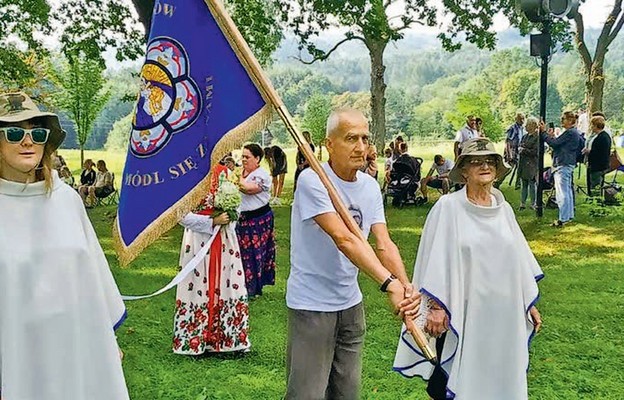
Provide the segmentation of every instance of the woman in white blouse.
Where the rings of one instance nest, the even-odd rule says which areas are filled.
[[[257,144],[253,143],[243,146],[242,159],[243,169],[239,183],[242,199],[239,222],[236,228],[241,252],[242,261],[245,272],[245,280],[249,297],[253,297],[262,294],[262,286],[275,284],[275,253],[274,216],[269,204],[272,178],[268,172],[259,166],[264,154],[262,148]]]

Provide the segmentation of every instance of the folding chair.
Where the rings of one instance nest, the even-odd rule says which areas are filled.
[[[104,197],[100,197],[96,196],[96,206],[105,205],[103,206],[108,206],[117,205],[119,201],[119,191],[115,186],[115,177],[114,173],[111,173],[112,177],[112,185],[114,190],[111,193]]]

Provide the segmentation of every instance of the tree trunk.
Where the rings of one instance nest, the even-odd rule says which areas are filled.
[[[602,64],[595,61],[593,65],[591,74],[587,83],[586,82],[587,90],[587,107],[590,115],[594,112],[603,110],[603,98],[605,81],[604,77]]]
[[[80,144],[80,165],[83,166],[84,164],[84,145],[82,144]]]
[[[144,27],[145,31],[145,38],[149,37],[149,34],[151,25],[152,13],[155,2],[154,0],[132,0],[133,5],[138,15],[140,21]]]
[[[386,134],[385,97],[386,85],[384,80],[385,68],[383,56],[387,42],[371,40],[368,40],[366,44],[368,48],[371,61],[371,116],[372,120],[371,131],[378,152],[383,152],[385,145]]]

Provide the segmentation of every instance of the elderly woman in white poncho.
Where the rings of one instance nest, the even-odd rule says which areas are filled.
[[[65,138],[56,115],[40,111],[24,93],[0,94],[0,397],[5,400],[122,400],[129,399],[114,331],[125,318],[125,308],[104,255],[80,198],[74,189],[63,182],[52,167],[51,156]]]
[[[537,281],[544,276],[519,227],[511,207],[505,200],[501,192],[492,187],[493,182],[507,173],[508,169],[490,141],[484,138],[477,138],[466,142],[449,178],[456,182],[466,183],[463,189],[440,198],[427,217],[417,255],[413,283],[423,294],[420,322],[428,334],[435,338],[439,364],[434,367],[425,360],[410,336],[403,327],[393,368],[406,377],[419,376],[429,381],[427,391],[434,400],[446,399],[467,400],[524,400],[528,398],[526,373],[529,360],[528,343],[541,324],[541,318],[535,306],[539,294]]]

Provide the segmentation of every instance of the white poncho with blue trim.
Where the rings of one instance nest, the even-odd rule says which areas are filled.
[[[446,311],[450,320],[442,354],[438,356],[445,372],[449,377],[447,388],[448,398],[459,400],[524,400],[528,398],[526,373],[529,360],[528,346],[534,330],[528,311],[539,297],[537,281],[544,276],[516,220],[513,212],[500,191],[493,189],[495,205],[491,207],[480,207],[466,200],[466,190],[462,189],[454,193],[442,196],[427,217],[417,255],[413,283],[423,294],[421,309],[423,317],[427,314],[427,299],[434,298]],[[419,376],[428,380],[434,367],[426,361],[403,325],[393,369],[408,377]]]
[[[79,196],[73,189],[62,182],[54,170],[53,190],[46,195],[43,181],[28,185],[0,180],[0,377],[1,397],[6,400],[125,400],[128,396],[114,332],[125,316],[125,308],[103,252]]]

